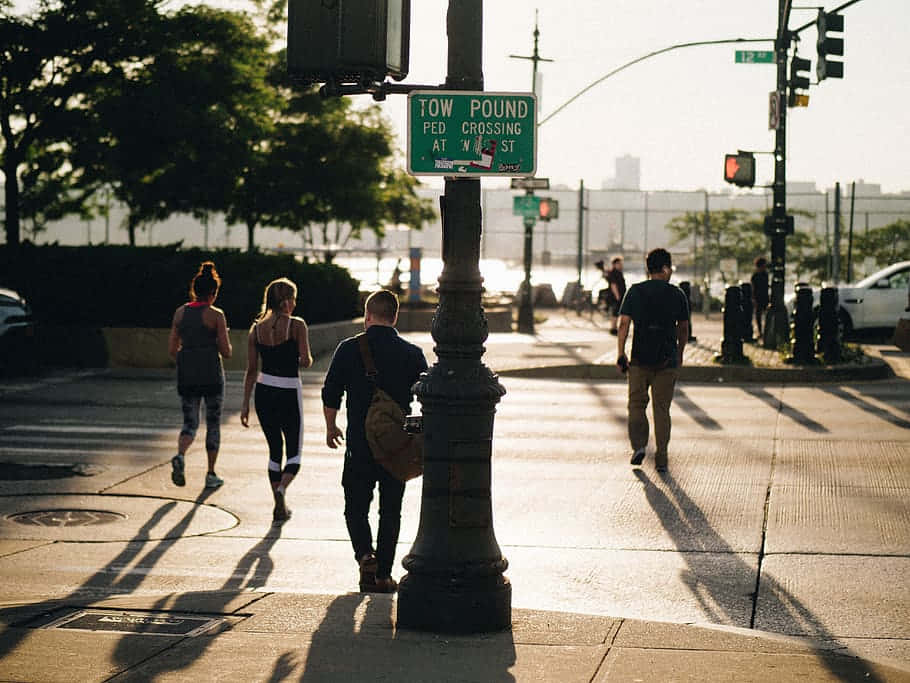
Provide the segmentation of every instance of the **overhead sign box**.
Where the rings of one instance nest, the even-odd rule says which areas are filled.
[[[388,75],[399,81],[407,76],[409,64],[410,0],[349,0],[329,2],[325,0],[289,0],[287,49],[288,71],[291,76],[309,82],[361,83],[383,82]]]

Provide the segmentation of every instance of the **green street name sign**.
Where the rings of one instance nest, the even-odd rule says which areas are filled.
[[[540,202],[541,198],[535,195],[520,195],[518,196],[513,196],[513,215],[526,217],[536,218],[539,213]]]
[[[764,51],[738,50],[735,53],[735,63],[765,63],[772,64],[776,62],[774,51]]]
[[[470,91],[416,90],[408,94],[408,172],[414,175],[440,175],[454,177],[497,176],[533,176],[536,170],[537,99],[534,94]]]

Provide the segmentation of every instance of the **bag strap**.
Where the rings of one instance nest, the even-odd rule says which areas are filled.
[[[365,333],[361,333],[355,336],[357,337],[361,355],[366,372],[367,377],[375,386],[376,380],[377,372],[369,346],[368,340]]]

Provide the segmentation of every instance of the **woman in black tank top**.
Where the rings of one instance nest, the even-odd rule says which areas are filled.
[[[245,428],[249,426],[250,401],[254,388],[256,413],[269,448],[268,476],[274,499],[273,518],[274,522],[284,522],[292,514],[285,502],[286,489],[300,470],[303,429],[302,390],[298,371],[313,364],[308,341],[308,330],[304,319],[292,315],[296,306],[297,286],[285,277],[269,283],[265,291],[262,310],[250,330],[248,342],[248,359],[241,412],[241,422]]]
[[[198,429],[200,408],[204,400],[206,408],[206,437],[205,442],[208,460],[208,469],[205,481],[205,488],[218,488],[224,482],[214,471],[220,445],[220,424],[224,390],[224,379],[222,357],[228,358],[233,354],[224,312],[213,306],[220,287],[221,281],[213,263],[209,260],[201,265],[190,286],[191,301],[179,307],[174,314],[169,340],[169,353],[177,363],[178,389],[182,402],[183,426],[179,434],[177,453],[171,460],[173,482],[178,486],[185,486],[185,454],[194,439]]]

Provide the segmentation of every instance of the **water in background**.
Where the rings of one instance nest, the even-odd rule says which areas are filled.
[[[373,257],[344,257],[339,255],[335,260],[337,264],[348,269],[354,278],[360,280],[362,291],[388,285],[396,264],[403,270],[400,277],[403,286],[407,288],[410,278],[408,258],[384,257],[378,260]],[[523,264],[497,259],[481,259],[479,266],[485,290],[489,294],[513,295],[517,292],[524,277]],[[559,265],[546,266],[535,264],[532,269],[531,285],[550,284],[558,300],[562,295],[567,283],[578,281],[577,269]],[[444,265],[440,258],[427,257],[421,260],[420,279],[422,287],[435,290]],[[592,266],[581,272],[584,288],[596,292],[605,285],[598,270]],[[642,280],[644,272],[626,269],[626,279],[628,284]]]

